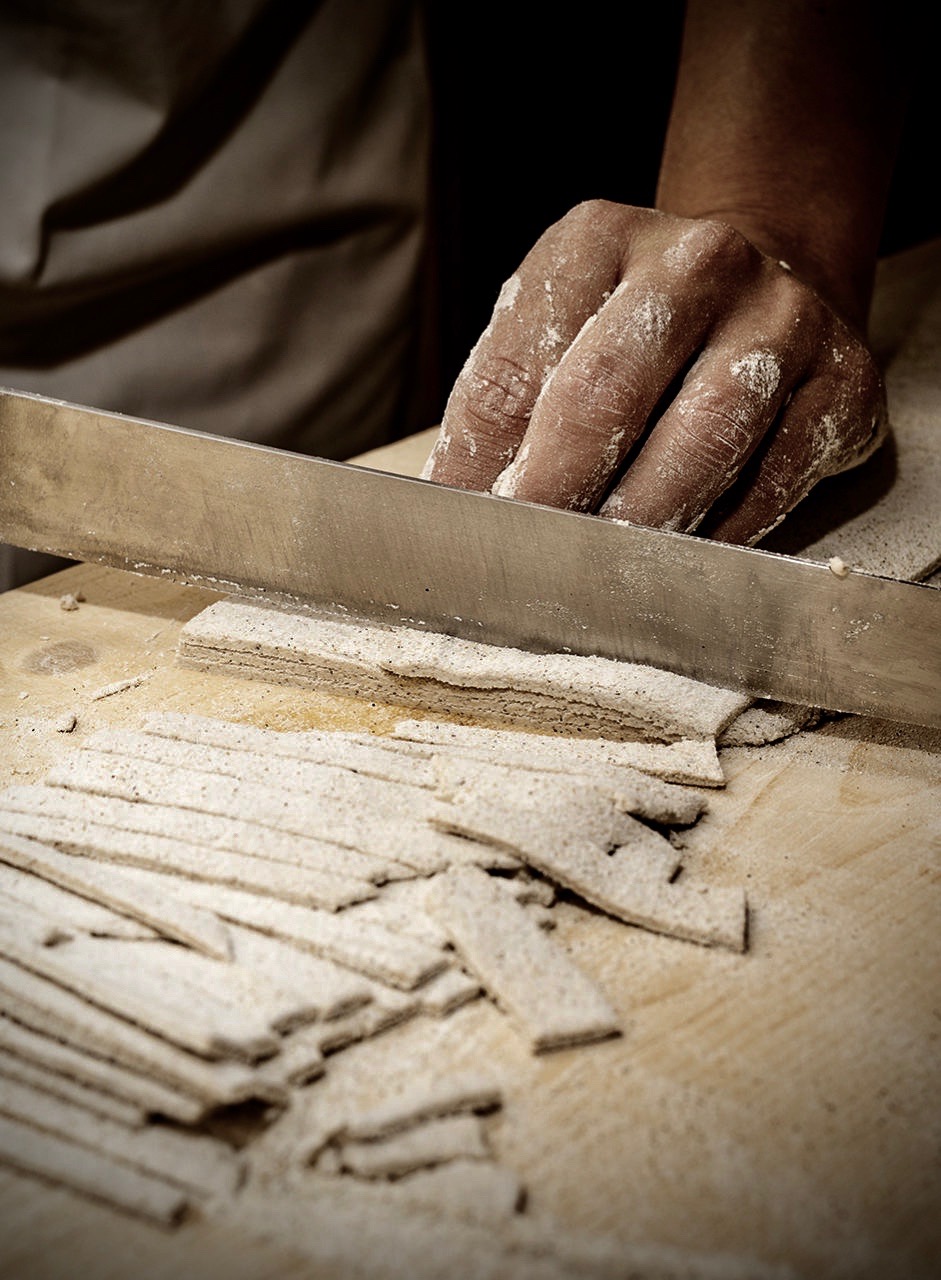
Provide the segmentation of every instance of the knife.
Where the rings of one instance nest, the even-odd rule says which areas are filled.
[[[941,728],[941,590],[854,571],[843,578],[810,561],[472,492],[90,409],[35,395],[0,389],[0,540],[33,549],[211,588],[378,622],[428,628],[473,640],[543,652],[559,651],[646,663],[757,696]]]

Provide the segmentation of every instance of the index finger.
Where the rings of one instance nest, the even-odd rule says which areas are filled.
[[[443,484],[488,491],[516,454],[537,400],[550,375],[583,326],[618,285],[625,248],[623,230],[614,228],[613,219],[592,217],[588,206],[581,206],[552,227],[539,240],[515,274],[503,286],[490,321],[456,381],[444,413],[440,434],[422,475]]]

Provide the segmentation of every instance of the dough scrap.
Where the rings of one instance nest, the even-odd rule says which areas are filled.
[[[427,899],[428,908],[448,930],[458,954],[496,1001],[511,1016],[535,1051],[579,1044],[608,1037],[621,1031],[617,1016],[596,987],[544,933],[521,906],[482,870],[469,867],[450,870],[430,883]]]
[[[521,767],[516,762],[491,758],[481,752],[470,755],[455,752],[444,754],[436,763],[437,787],[438,791],[463,774],[472,777],[476,771],[499,770],[504,778],[514,777],[518,785],[528,778],[538,785],[549,782],[570,792],[576,788],[603,798],[620,813],[641,817],[661,825],[690,826],[703,812],[706,802],[701,793],[687,790],[629,769],[603,768],[583,771],[576,768],[548,770]]]
[[[676,874],[682,857],[666,838],[615,806],[606,795],[580,783],[479,761],[449,758],[439,765],[439,795],[441,799],[428,816],[432,823],[482,841],[496,843],[510,849],[522,861],[540,871],[544,870],[535,859],[543,848],[551,848],[559,855],[589,849],[602,858],[617,846],[629,845],[645,854],[665,882]],[[466,819],[473,812],[473,823]]]
[[[759,702],[744,711],[720,736],[719,743],[721,747],[766,745],[790,736],[815,722],[819,713],[813,709],[785,703],[767,701]]]
[[[403,628],[390,629],[344,622],[232,600],[212,604],[183,627],[177,655],[183,665],[222,670],[364,698],[533,727],[557,727],[604,737],[712,738],[752,701],[749,697],[642,665],[562,654],[541,655]]]
[[[635,770],[670,783],[707,787],[722,787],[725,781],[713,739],[686,739],[670,743],[616,742],[600,738],[569,737],[446,723],[432,720],[403,720],[396,724],[391,742],[426,744],[430,748],[451,748],[491,762],[556,772],[593,772],[608,769]]]
[[[449,803],[443,804],[435,821],[478,838],[508,843],[529,865],[605,912],[629,924],[706,945],[720,945],[741,953],[745,948],[747,911],[742,889],[689,883],[685,877],[670,883],[679,858],[668,842],[637,822],[637,843],[620,842],[611,853],[611,844],[583,835],[582,818],[568,819],[566,809],[578,813],[578,797],[565,798],[557,785],[553,792],[529,782],[525,802],[519,791],[503,790],[499,784],[465,790],[455,789]],[[659,841],[671,852],[657,857],[653,841]]]
[[[375,1106],[345,1119],[339,1134],[343,1140],[369,1141],[384,1138],[428,1120],[466,1112],[492,1111],[502,1106],[503,1089],[489,1077],[478,1073],[464,1073],[411,1087]]]
[[[419,1169],[431,1167],[456,1159],[485,1160],[491,1156],[480,1122],[474,1116],[454,1115],[428,1121],[407,1131],[372,1141],[343,1140],[339,1148],[341,1169],[367,1179],[399,1177]]]

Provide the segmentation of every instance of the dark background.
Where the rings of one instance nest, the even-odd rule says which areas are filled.
[[[566,5],[524,5],[486,1],[472,5],[427,4],[426,29],[434,108],[433,196],[434,204],[429,331],[423,364],[436,370],[430,414],[438,421],[449,388],[490,315],[500,287],[545,228],[581,200],[600,197],[634,205],[652,206],[682,33],[683,5],[677,0],[654,0],[646,5],[587,1]],[[919,38],[910,40],[910,102],[880,252],[891,253],[941,234],[941,208],[933,179],[941,131],[929,19],[919,18]]]

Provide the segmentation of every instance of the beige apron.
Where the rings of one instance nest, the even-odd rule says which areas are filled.
[[[0,13],[0,158],[5,176],[0,211],[0,384],[189,427],[340,458],[390,439],[403,428],[415,329],[416,285],[424,232],[428,141],[428,94],[417,7],[406,0],[220,0],[195,6],[190,0],[37,0]],[[0,549],[0,587],[26,575],[23,557]]]

